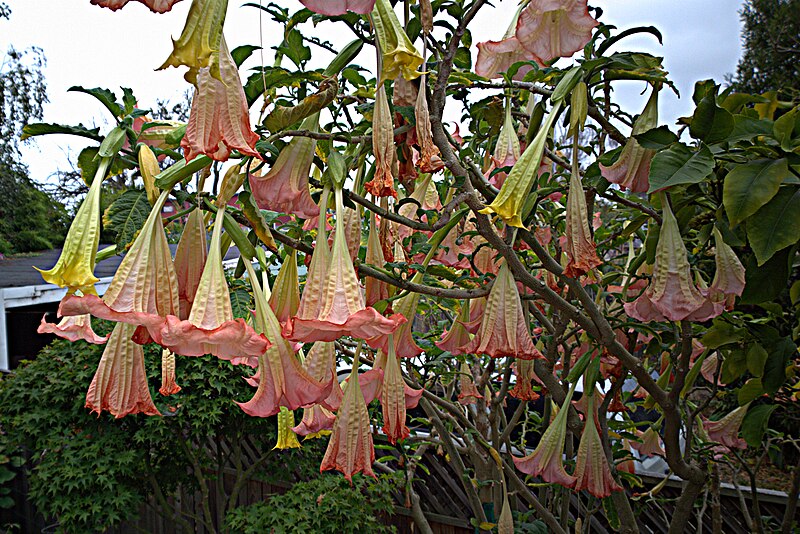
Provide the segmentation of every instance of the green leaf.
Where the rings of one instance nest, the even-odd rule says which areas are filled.
[[[746,356],[743,350],[737,348],[728,352],[723,362],[720,374],[720,378],[723,383],[731,383],[740,378],[747,371]]]
[[[117,254],[122,253],[134,239],[146,220],[151,210],[151,206],[148,200],[146,191],[142,189],[128,189],[107,208],[103,216],[103,222],[105,229],[113,231],[116,235]]]
[[[236,287],[230,291],[230,295],[232,310],[234,318],[248,319],[251,315],[251,310],[253,307],[252,295],[244,288],[240,287]]]
[[[797,348],[790,337],[784,337],[779,340],[768,348],[770,353],[764,367],[764,374],[762,380],[765,391],[770,394],[777,392],[786,380],[786,368],[791,358],[797,357]]]
[[[714,319],[713,323],[701,340],[704,346],[709,349],[715,349],[727,344],[738,342],[743,338],[744,330],[736,327],[732,324],[721,319]]]
[[[311,52],[310,48],[304,45],[304,40],[302,35],[297,29],[291,29],[286,35],[286,37],[281,46],[277,47],[277,50],[285,55],[299,68],[302,68],[302,65],[311,58]]]
[[[136,107],[137,100],[131,88],[122,87],[123,95],[123,113],[126,115],[133,113]]]
[[[292,72],[280,67],[263,67],[265,68],[254,69],[258,71],[250,75],[244,85],[244,89],[247,99],[248,105],[252,105],[263,93],[273,88],[290,87],[299,87],[302,82],[320,82],[326,78],[322,73],[316,71],[298,72]]]
[[[737,392],[737,400],[740,406],[742,406],[764,394],[764,389],[760,378],[750,378]]]
[[[320,84],[318,92],[308,96],[295,106],[290,107],[276,106],[264,120],[263,125],[272,132],[276,132],[296,123],[309,116],[323,109],[335,99],[339,89],[338,83],[335,76],[324,81]]]
[[[798,117],[798,108],[794,108],[780,117],[774,122],[773,133],[775,139],[779,142],[782,149],[787,152],[791,152],[794,147],[793,139],[800,129],[800,121]]]
[[[97,153],[101,158],[112,157],[116,155],[121,149],[126,139],[126,134],[125,129],[115,126],[102,142]]]
[[[453,64],[460,69],[467,70],[472,70],[472,61],[471,54],[469,48],[463,47],[459,47],[457,50],[453,60]]]
[[[81,176],[85,184],[89,186],[94,178],[100,161],[97,157],[98,151],[98,147],[87,147],[82,150],[79,155],[77,160],[78,166],[81,172]],[[109,176],[119,175],[126,170],[133,168],[133,166],[121,158],[115,158],[110,167],[108,173]]]
[[[767,429],[772,412],[779,406],[762,404],[749,409],[742,423],[741,431],[742,436],[750,447],[759,447],[762,441],[763,436]]]
[[[748,347],[746,355],[748,371],[755,377],[761,377],[763,373],[765,364],[769,355],[765,349],[759,343],[753,343]]]
[[[116,95],[108,89],[102,88],[85,88],[81,86],[73,86],[68,89],[68,91],[79,92],[85,93],[95,97],[97,99],[110,111],[115,118],[121,118],[123,114],[123,109],[117,102]]]
[[[789,248],[779,252],[762,265],[758,265],[756,256],[751,254],[744,260],[745,272],[745,287],[741,299],[741,304],[755,304],[772,301],[778,297],[786,288],[789,275]]]
[[[237,67],[241,67],[241,66],[256,50],[260,50],[262,48],[260,46],[250,45],[242,45],[231,50],[231,55]]]
[[[678,136],[674,133],[666,126],[661,126],[633,136],[643,148],[655,150],[661,150],[666,148],[672,144],[678,141]]]
[[[729,142],[733,142],[743,140],[749,140],[755,137],[773,134],[773,121],[766,119],[759,119],[743,115],[734,115],[734,128],[729,137]]]
[[[268,224],[261,211],[258,207],[250,192],[244,191],[239,194],[238,199],[244,215],[247,219],[256,235],[267,247],[273,250],[278,249],[270,231]]]
[[[748,220],[747,229],[748,239],[760,266],[772,257],[776,252],[792,245],[800,239],[800,187],[783,187],[767,204],[762,207]]]
[[[90,129],[80,124],[76,126],[65,125],[50,123],[32,123],[24,126],[20,138],[22,140],[41,135],[58,134],[69,134],[87,138],[97,141],[102,141],[104,137],[99,134],[99,128],[94,128]]]
[[[707,92],[707,93],[698,104],[692,119],[690,126],[690,133],[693,138],[703,141],[708,144],[714,144],[725,140],[730,135],[734,128],[734,120],[733,116],[730,112],[716,104],[716,90]]]
[[[785,158],[780,160],[761,159],[738,165],[733,168],[725,178],[723,186],[723,204],[731,224],[736,225],[750,216],[774,197],[785,178],[789,173],[788,162]]]
[[[698,183],[707,177],[712,171],[714,167],[714,159],[707,146],[701,145],[700,150],[696,151],[681,143],[675,143],[667,149],[656,154],[651,164],[650,175],[650,187],[648,194],[659,190],[681,184]]]

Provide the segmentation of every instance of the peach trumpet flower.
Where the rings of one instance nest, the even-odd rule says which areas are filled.
[[[599,424],[595,407],[596,393],[592,390],[586,397],[585,423],[578,450],[575,470],[574,474],[575,482],[573,486],[575,491],[587,490],[591,494],[600,499],[610,496],[613,491],[619,491],[623,489],[616,481],[612,475],[610,467],[598,430]]]
[[[407,409],[416,407],[423,392],[422,390],[416,390],[407,385],[403,379],[399,361],[394,349],[394,345],[390,338],[389,347],[389,353],[387,354],[381,352],[375,363],[375,367],[383,369],[383,377],[379,397],[383,412],[384,425],[383,430],[392,444],[409,436],[409,430],[405,425]]]
[[[590,41],[592,29],[598,25],[598,21],[591,17],[588,12],[587,0],[531,0],[520,14],[516,27],[515,36],[522,47],[535,57],[541,65],[560,57],[569,57],[583,48]]]
[[[459,386],[458,403],[464,405],[475,404],[478,399],[482,399],[483,395],[478,391],[475,385],[472,369],[465,361],[462,361],[460,366],[459,375]]]
[[[37,330],[38,334],[52,334],[68,340],[72,342],[79,340],[83,340],[93,344],[103,344],[108,341],[109,335],[103,336],[97,335],[92,328],[91,323],[91,314],[85,314],[63,317],[59,323],[48,323],[44,314]]]
[[[174,266],[177,278],[180,309],[179,317],[183,320],[188,318],[194,301],[208,254],[208,249],[206,239],[206,230],[202,212],[199,208],[195,208],[190,214],[185,225],[179,241],[174,260]]]
[[[173,5],[182,0],[91,0],[91,4],[108,8],[114,11],[118,10],[125,6],[130,1],[136,1],[144,4],[152,11],[156,13],[164,13],[170,11]]]
[[[589,228],[587,207],[578,167],[577,135],[575,133],[573,146],[572,169],[567,203],[566,224],[566,244],[565,251],[568,259],[568,263],[564,271],[564,275],[576,279],[602,264],[602,260],[597,256],[596,247]]]
[[[512,65],[519,62],[539,60],[536,56],[524,49],[515,35],[520,14],[525,6],[521,5],[517,9],[508,28],[500,41],[489,41],[478,43],[478,55],[475,66],[475,73],[482,77],[492,79],[502,77],[502,73],[507,72]],[[518,69],[513,78],[520,81],[532,68],[529,64]]]
[[[730,449],[736,448],[743,449],[747,448],[747,443],[742,439],[738,437],[740,428],[750,405],[749,403],[735,409],[717,421],[713,421],[705,419],[702,420],[702,426],[710,441],[716,442]]]
[[[309,9],[317,13],[328,16],[338,16],[346,14],[348,11],[359,14],[368,14],[374,9],[375,0],[299,0],[303,5]]]

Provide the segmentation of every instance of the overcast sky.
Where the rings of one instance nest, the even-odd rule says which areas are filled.
[[[183,70],[172,68],[165,71],[153,71],[171,52],[170,36],[177,38],[183,27],[190,0],[179,2],[169,14],[155,15],[141,4],[132,2],[117,12],[90,5],[89,0],[5,0],[12,9],[11,21],[0,20],[0,48],[12,45],[18,49],[37,46],[43,50],[48,62],[45,72],[50,102],[45,106],[45,121],[98,126],[107,132],[110,118],[104,108],[89,95],[66,92],[70,86],[105,87],[120,93],[119,86],[132,87],[142,109],[153,106],[158,98],[178,100],[189,86],[182,78]],[[623,29],[635,26],[655,25],[664,35],[663,47],[650,35],[625,39],[619,48],[649,52],[665,58],[665,66],[681,93],[680,101],[669,91],[661,91],[660,114],[662,123],[672,124],[677,117],[691,113],[691,89],[695,80],[711,78],[721,82],[726,73],[733,72],[740,54],[740,0],[596,0],[590,3],[604,8],[603,21]],[[25,149],[24,155],[34,180],[43,181],[58,168],[67,169],[85,144],[78,138],[58,135],[42,138]],[[244,44],[259,44],[259,10],[231,0],[224,33],[231,48]],[[484,8],[473,25],[473,43],[501,38],[517,4],[517,0],[494,0],[495,7]],[[647,95],[639,95],[645,87],[641,82],[626,82],[617,86],[618,96],[636,112],[640,112]],[[279,44],[282,29],[264,13],[262,20],[265,64],[272,64],[273,53],[270,48]],[[352,35],[339,24],[326,23],[308,31],[339,46],[352,40]],[[330,59],[330,54],[315,48],[312,66],[325,66]],[[301,7],[297,0],[274,0],[293,10]],[[371,51],[365,48],[359,60],[371,65]],[[260,59],[257,52],[245,68],[259,64]],[[477,52],[473,45],[473,62]]]

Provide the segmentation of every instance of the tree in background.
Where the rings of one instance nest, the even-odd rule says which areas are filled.
[[[738,65],[732,85],[736,91],[758,94],[766,92],[779,90],[796,96],[800,88],[800,0],[748,0],[742,9],[741,16],[743,25],[742,38],[743,53]]]

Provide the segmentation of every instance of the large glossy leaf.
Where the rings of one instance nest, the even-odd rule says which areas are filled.
[[[762,380],[765,391],[770,394],[777,392],[786,380],[786,368],[790,360],[797,355],[797,348],[792,339],[785,336],[772,345],[767,347],[769,356],[765,364]]]
[[[800,188],[793,186],[781,188],[775,196],[749,219],[747,225],[747,233],[748,239],[760,266],[772,257],[776,252],[792,245],[800,239]]]
[[[693,138],[703,141],[708,144],[714,144],[725,140],[730,135],[734,128],[734,120],[733,116],[730,112],[716,104],[716,91],[709,91],[698,104],[692,119],[690,127],[690,133]]]
[[[94,128],[90,129],[80,124],[76,126],[65,125],[50,123],[31,123],[24,126],[22,131],[21,140],[36,136],[52,134],[65,134],[76,135],[98,141],[102,141],[104,137],[99,134],[99,128]]]
[[[244,87],[248,105],[252,105],[263,93],[273,88],[288,87],[297,87],[303,82],[309,81],[316,82],[320,82],[326,78],[322,73],[316,71],[300,72],[292,72],[280,67],[264,67],[263,69],[259,69],[248,77]]]
[[[742,425],[742,436],[750,447],[759,447],[768,426],[769,420],[772,413],[779,406],[762,404],[754,407],[749,410],[744,419]]]
[[[726,177],[723,186],[723,203],[731,225],[736,225],[750,216],[774,197],[785,178],[789,174],[788,163],[786,159],[773,160],[769,159],[761,159],[738,165],[731,170]]]
[[[256,204],[249,191],[244,191],[239,194],[238,200],[242,208],[242,212],[247,219],[256,235],[268,248],[275,250],[277,247],[270,231],[269,226],[261,211]]]
[[[81,172],[81,177],[86,185],[89,186],[94,178],[99,164],[99,158],[97,158],[98,151],[98,147],[87,147],[82,150],[79,155],[77,160],[78,166]],[[119,175],[126,170],[133,168],[132,164],[120,158],[114,158],[108,172],[109,176]]]
[[[655,150],[661,150],[669,146],[678,140],[678,136],[674,133],[666,126],[662,126],[648,130],[640,134],[634,135],[636,139],[643,148]]]
[[[230,292],[231,305],[234,318],[238,318],[247,319],[251,317],[251,311],[254,307],[252,296],[244,287],[234,287]]]
[[[666,150],[656,154],[651,164],[650,175],[650,186],[649,193],[677,185],[683,184],[698,183],[707,177],[712,171],[714,167],[714,159],[708,147],[703,145],[696,151],[681,143],[675,143]]]
[[[781,147],[784,151],[791,152],[797,143],[796,137],[800,134],[800,113],[798,113],[798,108],[794,108],[777,119],[774,123],[773,135],[779,142]]]
[[[765,263],[759,266],[755,255],[751,254],[746,258],[745,265],[746,272],[745,279],[745,288],[741,298],[742,304],[755,304],[774,301],[786,288],[789,274],[789,248],[777,253]]]
[[[142,189],[130,189],[125,192],[107,208],[103,216],[103,223],[105,228],[116,233],[117,254],[122,253],[135,238],[137,234],[144,224],[151,210],[151,206],[147,197],[146,191]]]
[[[123,113],[123,108],[117,103],[117,99],[115,94],[109,90],[104,88],[85,88],[81,86],[73,86],[68,89],[68,91],[81,92],[88,94],[96,98],[113,114],[115,118],[121,118]]]

